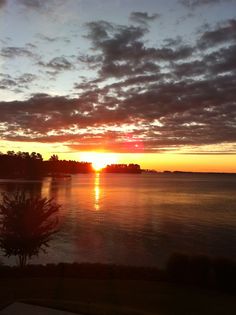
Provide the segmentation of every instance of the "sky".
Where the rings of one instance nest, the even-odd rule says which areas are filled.
[[[57,154],[60,158],[82,160],[85,153],[94,157],[94,151],[115,156],[118,163],[136,162],[144,168],[160,170],[174,170],[228,172],[236,172],[236,0],[59,0],[0,0],[0,151],[4,153],[10,150],[18,151],[39,152],[47,159],[53,154]]]

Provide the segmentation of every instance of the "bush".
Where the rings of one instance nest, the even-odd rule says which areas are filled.
[[[52,235],[57,232],[58,220],[56,214],[61,206],[57,204],[51,199],[38,197],[26,196],[25,192],[18,192],[10,196],[3,193],[3,199],[0,205],[0,245],[6,257],[13,256],[11,255],[18,257],[20,266],[25,266],[28,260],[34,255],[38,255],[41,250],[45,252]]]

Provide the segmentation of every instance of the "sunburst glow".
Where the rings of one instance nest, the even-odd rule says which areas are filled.
[[[82,161],[86,161],[92,163],[92,165],[95,171],[99,171],[105,167],[110,164],[114,164],[118,162],[118,159],[117,154],[113,153],[109,153],[91,152],[85,152],[80,154],[80,158]]]

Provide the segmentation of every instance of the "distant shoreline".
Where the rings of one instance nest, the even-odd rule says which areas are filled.
[[[84,172],[73,174],[62,174],[59,176],[50,175],[46,175],[41,177],[19,177],[9,176],[3,177],[5,176],[0,176],[0,181],[3,180],[11,180],[32,181],[39,181],[45,178],[60,179],[68,179],[72,178],[73,175],[90,174],[97,174],[95,173],[104,174],[112,174],[121,175],[125,174],[132,175],[146,174],[155,175],[164,175],[168,176],[183,175],[208,175],[229,176],[236,176],[236,173],[216,172],[200,172],[180,171],[161,171],[163,172],[157,171],[141,170],[141,172],[140,173],[136,173],[120,172],[119,173],[115,172],[90,172],[84,173]]]
[[[160,172],[156,171],[157,174],[191,174],[208,175],[236,175],[236,173],[228,172],[200,172],[184,171],[164,171]]]

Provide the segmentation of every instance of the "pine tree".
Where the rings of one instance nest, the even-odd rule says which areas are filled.
[[[58,219],[57,214],[60,207],[53,199],[42,198],[38,196],[37,197],[27,196],[25,192],[18,192],[10,196],[6,194],[3,194],[2,202],[0,205],[0,246],[6,257],[14,256],[18,257],[20,267],[25,266],[28,260],[34,255],[38,255],[41,250],[45,252],[52,235],[58,231]]]

